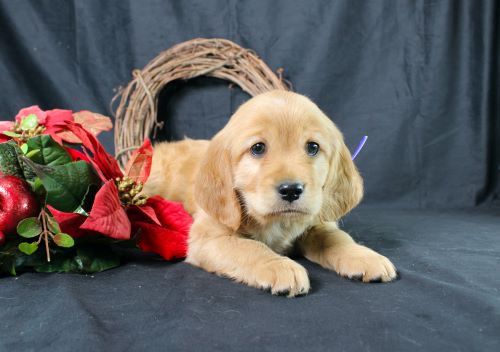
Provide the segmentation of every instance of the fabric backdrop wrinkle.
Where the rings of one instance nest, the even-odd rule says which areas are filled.
[[[294,90],[311,98],[340,128],[350,149],[354,149],[363,135],[369,135],[368,143],[355,162],[365,179],[366,193],[362,206],[400,208],[461,208],[492,204],[497,194],[499,172],[498,59],[498,5],[494,0],[475,1],[318,1],[310,3],[298,0],[280,1],[208,1],[196,0],[185,2],[154,0],[137,1],[125,0],[52,1],[4,0],[0,2],[0,114],[4,120],[12,118],[20,108],[34,104],[46,109],[54,108],[83,109],[110,114],[108,106],[117,88],[130,82],[132,69],[143,67],[160,52],[180,42],[197,37],[223,37],[255,51],[274,70],[283,67],[285,78],[292,82]],[[160,102],[160,117],[168,128],[158,139],[210,138],[226,123],[230,115],[248,96],[236,87],[229,89],[225,81],[201,78],[187,83],[176,82]],[[113,149],[112,132],[100,137],[109,151]]]

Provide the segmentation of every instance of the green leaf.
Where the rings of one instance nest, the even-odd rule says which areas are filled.
[[[31,255],[27,255],[19,251],[18,244],[23,241],[21,237],[16,237],[9,240],[4,246],[0,248],[0,277],[2,273],[13,275],[15,275],[22,271],[26,268],[32,267],[36,264],[46,262],[46,257],[44,251],[37,251]]]
[[[21,137],[21,134],[16,133],[11,131],[3,131],[2,133],[7,136],[15,138],[17,138]]]
[[[34,162],[41,165],[50,166],[63,165],[72,162],[72,160],[69,154],[62,146],[52,139],[51,135],[39,135],[31,138],[27,142],[30,152],[34,150],[40,150],[40,153],[34,154],[36,155],[29,156]]]
[[[35,114],[31,114],[26,116],[22,119],[20,126],[21,129],[25,131],[28,130],[30,130],[37,127],[38,125],[38,118]]]
[[[37,218],[35,217],[30,217],[24,219],[18,223],[17,227],[17,231],[20,236],[27,238],[32,238],[37,236],[42,232],[42,228]]]
[[[74,242],[73,238],[69,235],[64,233],[57,233],[53,238],[53,240],[58,246],[67,248],[72,247],[74,246]]]
[[[40,263],[34,264],[34,269],[38,272],[50,273],[55,272],[78,272],[77,267],[74,262],[74,258],[70,257],[60,256],[56,256],[51,258],[51,262],[44,261]]]
[[[20,178],[24,178],[23,173],[18,157],[18,153],[22,153],[17,145],[14,141],[10,141],[5,143],[0,143],[0,174],[7,175],[12,175]]]
[[[34,171],[40,179],[46,191],[46,202],[58,210],[66,212],[72,212],[80,206],[84,199],[90,185],[99,183],[98,179],[90,165],[83,161],[79,161],[52,167],[48,167],[34,163],[29,159],[23,156],[23,159]]]
[[[120,261],[118,256],[113,252],[109,246],[98,246],[94,245],[92,246],[80,246],[77,249],[77,255],[75,258],[75,262],[78,268],[82,272],[89,273],[93,273],[102,271],[110,269],[116,267],[120,265]]]
[[[23,253],[30,255],[37,251],[38,247],[38,246],[37,242],[28,243],[26,242],[22,242],[18,245],[18,249]]]
[[[45,199],[46,195],[46,191],[40,178],[39,177],[35,177],[33,181],[30,181],[31,187],[32,185],[33,192],[37,195],[38,199]]]
[[[73,211],[75,213],[89,217],[87,216],[89,216],[88,212],[84,210],[80,205],[78,208]]]
[[[42,261],[38,261],[32,265],[37,272],[67,272],[94,273],[110,269],[120,265],[119,257],[113,252],[110,246],[106,245],[99,245],[95,243],[91,244],[78,244],[78,249],[69,249],[55,248],[50,262]]]
[[[14,276],[16,275],[16,258],[13,254],[7,253],[0,253],[0,273],[5,273]]]
[[[56,234],[61,232],[60,226],[59,225],[55,219],[54,217],[50,216],[47,217],[47,222],[49,230],[54,233]]]
[[[29,159],[33,159],[33,157],[39,154],[40,154],[40,150],[38,149],[34,149],[36,150],[32,150],[27,153],[26,152],[26,157],[31,158]]]
[[[36,176],[36,175],[32,169],[22,160],[20,160],[21,170],[22,168],[23,175],[22,177],[27,181],[33,181]]]
[[[7,175],[12,175],[29,181],[33,179],[35,175],[30,167],[25,164],[21,158],[25,156],[22,150],[15,141],[9,141],[4,143],[0,143],[0,174]]]
[[[28,152],[28,148],[29,149],[27,144],[25,143],[21,145],[20,148],[24,155],[25,154]]]

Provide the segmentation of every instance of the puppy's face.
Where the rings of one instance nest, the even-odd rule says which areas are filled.
[[[350,159],[350,155],[343,142],[342,135],[335,126],[314,103],[302,96],[291,92],[273,91],[255,97],[240,107],[223,130],[212,140],[197,183],[197,191],[201,196],[200,206],[235,229],[241,221],[242,213],[263,224],[277,219],[321,215],[327,218],[333,218],[346,212],[358,202],[361,197],[361,180]],[[346,187],[359,188],[358,190],[345,190]],[[215,189],[206,191],[213,184]],[[209,198],[205,202],[203,193]]]
[[[278,96],[272,96],[265,99],[260,99],[243,107],[235,116],[229,127],[234,137],[231,155],[234,173],[234,187],[239,194],[247,214],[262,224],[280,217],[293,217],[319,214],[323,200],[323,191],[330,167],[334,136],[330,123],[314,105],[305,99],[301,99]]]

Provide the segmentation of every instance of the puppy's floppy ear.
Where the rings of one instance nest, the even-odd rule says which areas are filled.
[[[208,214],[235,231],[239,228],[241,219],[241,207],[235,191],[233,187],[233,177],[232,164],[229,146],[225,145],[223,135],[218,135],[213,138],[201,163],[195,183],[195,199],[199,206]]]
[[[330,161],[330,167],[327,179],[323,189],[323,205],[321,211],[320,216],[323,221],[336,221],[346,214],[352,209],[361,201],[363,194],[363,181],[355,165],[351,159],[351,155],[341,136]]]

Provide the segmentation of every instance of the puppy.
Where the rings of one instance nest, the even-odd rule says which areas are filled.
[[[295,250],[308,259],[347,278],[358,278],[365,282],[378,281],[387,282],[396,278],[396,268],[387,258],[362,245],[356,244],[350,236],[338,227],[337,221],[360,202],[363,192],[362,180],[344,143],[342,134],[328,117],[310,100],[298,94],[285,91],[272,91],[254,97],[241,106],[222,130],[210,141],[186,140],[174,143],[163,143],[155,146],[151,175],[144,191],[150,195],[158,194],[168,199],[183,202],[186,208],[194,217],[189,240],[188,263],[257,288],[268,289],[274,294],[286,293],[290,296],[305,294],[311,289],[306,269],[286,256]]]

